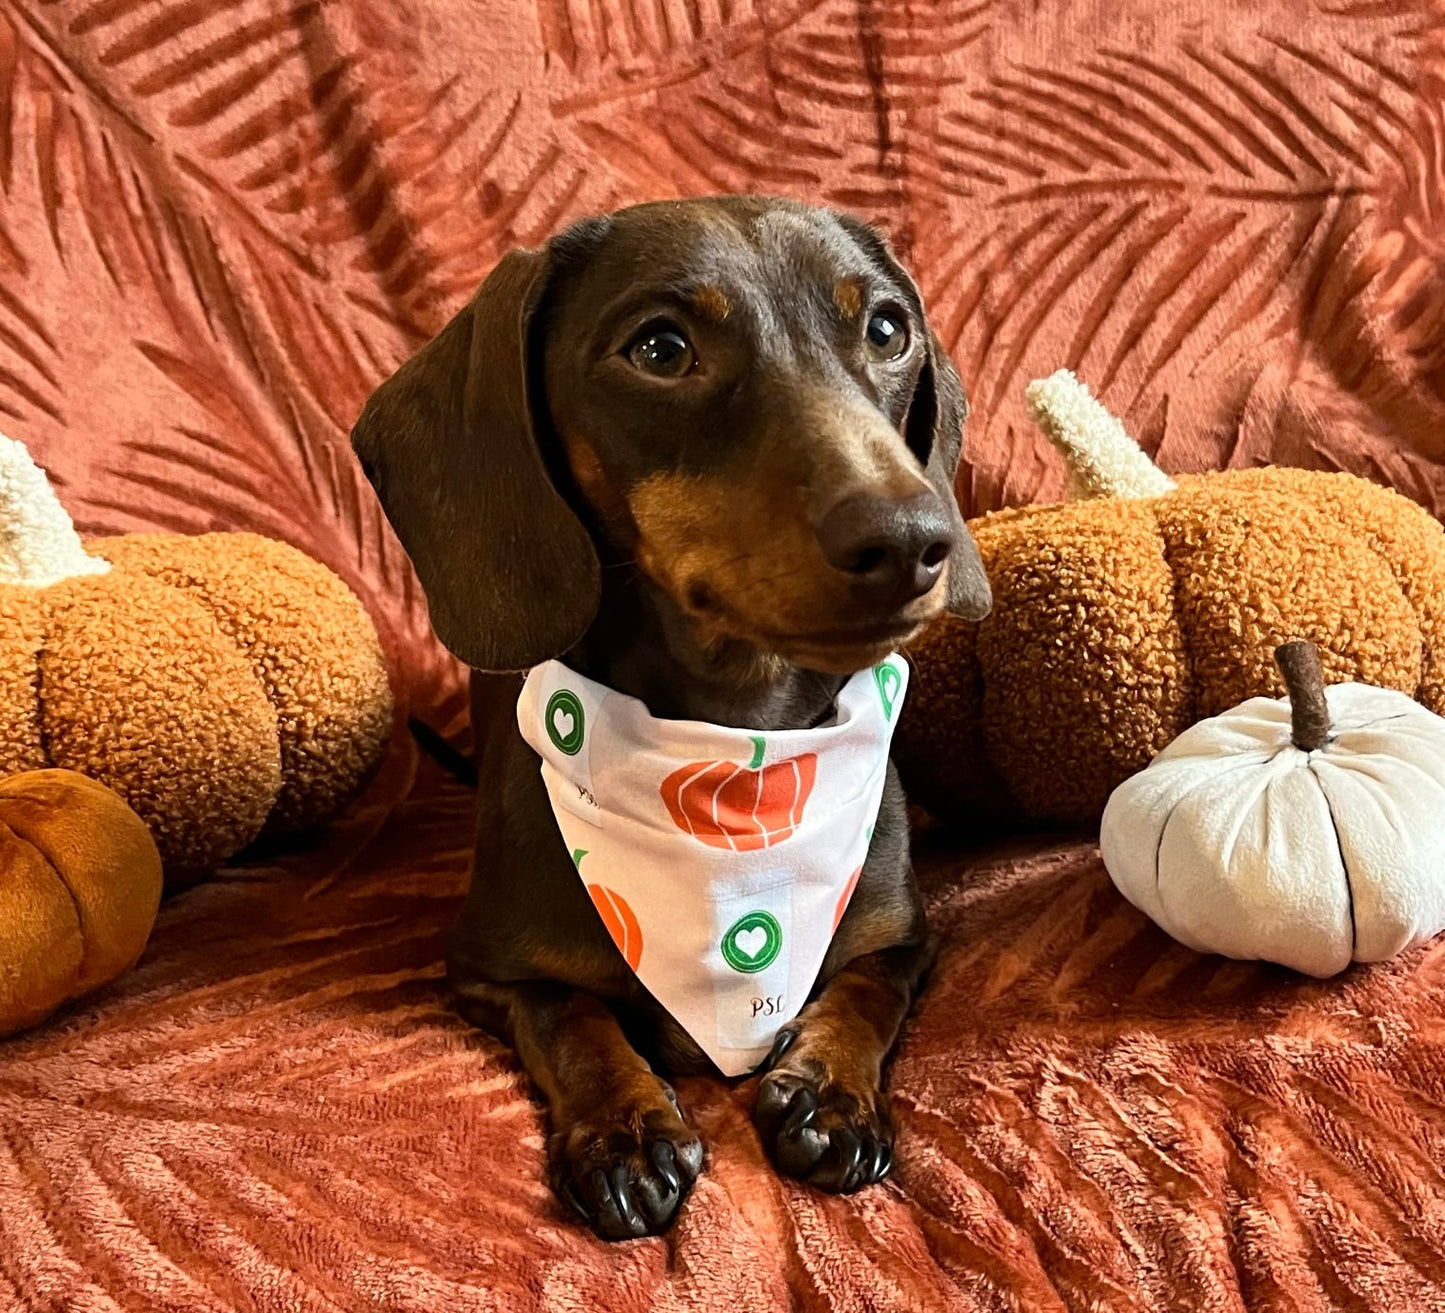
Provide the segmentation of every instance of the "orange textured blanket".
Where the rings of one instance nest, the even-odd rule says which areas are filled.
[[[280,0],[4,0],[0,5],[0,428],[32,447],[83,531],[249,529],[288,540],[346,577],[378,619],[406,711],[465,741],[461,674],[428,637],[418,587],[349,452],[345,434],[370,389],[447,318],[508,246],[537,241],[574,215],[658,196],[753,188],[848,206],[882,223],[914,270],[974,400],[958,489],[968,514],[1059,492],[1063,475],[1024,415],[1026,380],[1073,367],[1170,472],[1269,462],[1351,470],[1396,487],[1439,515],[1445,505],[1445,7],[1433,0]],[[899,1168],[889,1186],[839,1200],[776,1179],[747,1118],[753,1085],[687,1080],[679,1092],[709,1147],[708,1171],[669,1237],[607,1248],[564,1219],[542,1183],[542,1128],[514,1057],[449,1013],[440,979],[440,937],[466,877],[469,797],[400,741],[362,807],[308,850],[260,855],[166,904],[146,958],[111,989],[0,1049],[0,1311],[701,1310],[1445,1310],[1445,946],[1324,983],[1185,953],[1120,901],[1087,838],[975,851],[925,838],[921,866],[943,953],[893,1070]]]
[[[1444,945],[1329,983],[1195,955],[1174,945],[1115,894],[1089,841],[1022,844],[964,855],[923,842],[919,865],[943,952],[893,1067],[899,1162],[890,1184],[843,1199],[779,1179],[764,1159],[748,1114],[757,1083],[686,1079],[678,1093],[709,1151],[706,1171],[668,1237],[610,1246],[580,1229],[543,1184],[542,1127],[516,1058],[454,1017],[442,996],[438,943],[465,876],[470,796],[397,751],[371,803],[311,855],[241,869],[170,901],[144,961],[107,996],[0,1050],[0,1309],[311,1313],[788,1309],[936,1313],[941,1310],[1426,1310],[1445,1306]]]

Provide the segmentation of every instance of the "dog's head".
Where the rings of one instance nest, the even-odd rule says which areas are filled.
[[[738,197],[641,206],[574,226],[538,251],[516,251],[504,258],[465,309],[373,395],[353,431],[353,444],[424,584],[436,633],[457,656],[478,669],[518,670],[567,652],[587,631],[599,605],[602,559],[633,562],[691,618],[700,640],[734,639],[816,670],[848,674],[905,642],[945,609],[976,619],[989,608],[989,588],[952,493],[966,403],[955,369],[926,322],[917,289],[875,231],[852,218],[786,201]]]

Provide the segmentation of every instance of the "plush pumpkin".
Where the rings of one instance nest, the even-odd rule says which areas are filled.
[[[1125,897],[1180,942],[1197,950],[1279,963],[1316,976],[1334,975],[1355,961],[1378,962],[1437,935],[1445,925],[1445,723],[1401,692],[1354,683],[1325,688],[1318,652],[1311,643],[1281,646],[1278,655],[1289,699],[1256,698],[1188,729],[1146,768],[1113,792],[1102,818],[1101,850],[1108,872]]]
[[[88,993],[128,969],[140,955],[154,922],[162,887],[161,857],[145,823],[114,791],[82,775],[64,769],[22,773],[0,781],[0,1036],[36,1023],[60,1005]]]
[[[56,766],[79,770],[115,789],[150,826],[171,879],[209,870],[262,833],[290,832],[328,819],[355,793],[376,761],[390,730],[393,706],[375,628],[357,598],[328,570],[287,545],[252,534],[215,533],[192,537],[150,533],[81,542],[43,475],[20,444],[0,436],[0,773]]]
[[[765,849],[790,837],[801,820],[805,804],[815,784],[817,757],[812,752],[757,768],[763,752],[763,741],[757,738],[755,760],[746,767],[730,761],[708,761],[692,763],[669,774],[661,786],[662,798],[674,823],[705,845],[741,852]]]
[[[1036,419],[1067,459],[1073,502],[1002,510],[970,522],[995,596],[992,612],[980,623],[950,618],[931,628],[909,652],[915,672],[894,748],[909,794],[940,818],[980,824],[1004,821],[1088,822],[1097,820],[1110,793],[1190,725],[1250,698],[1282,691],[1271,653],[1280,642],[1302,635],[1316,642],[1331,682],[1355,681],[1399,690],[1438,712],[1445,709],[1445,532],[1427,512],[1396,493],[1347,474],[1272,468],[1226,471],[1172,480],[1159,471],[1073,376],[1064,372],[1029,388]]]

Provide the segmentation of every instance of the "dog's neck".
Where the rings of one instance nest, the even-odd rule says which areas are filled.
[[[642,701],[654,716],[761,730],[808,728],[828,717],[846,678],[809,671],[736,640],[708,641],[698,634],[693,623],[665,593],[633,567],[606,567],[599,614],[583,639],[564,659],[581,674]]]

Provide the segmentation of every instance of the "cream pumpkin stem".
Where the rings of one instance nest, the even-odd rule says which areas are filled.
[[[1292,739],[1296,747],[1307,752],[1318,750],[1327,744],[1331,724],[1325,689],[1323,671],[1318,649],[1311,641],[1298,640],[1281,645],[1276,649],[1275,658],[1284,680],[1291,704]]]
[[[0,434],[0,584],[42,587],[76,576],[102,574],[110,569],[109,563],[86,553],[70,518],[58,500],[45,475],[21,443]]]
[[[1163,495],[1176,487],[1127,433],[1121,422],[1093,397],[1087,386],[1066,368],[1031,383],[1025,391],[1036,423],[1066,461],[1069,500],[1108,498],[1146,498]]]

